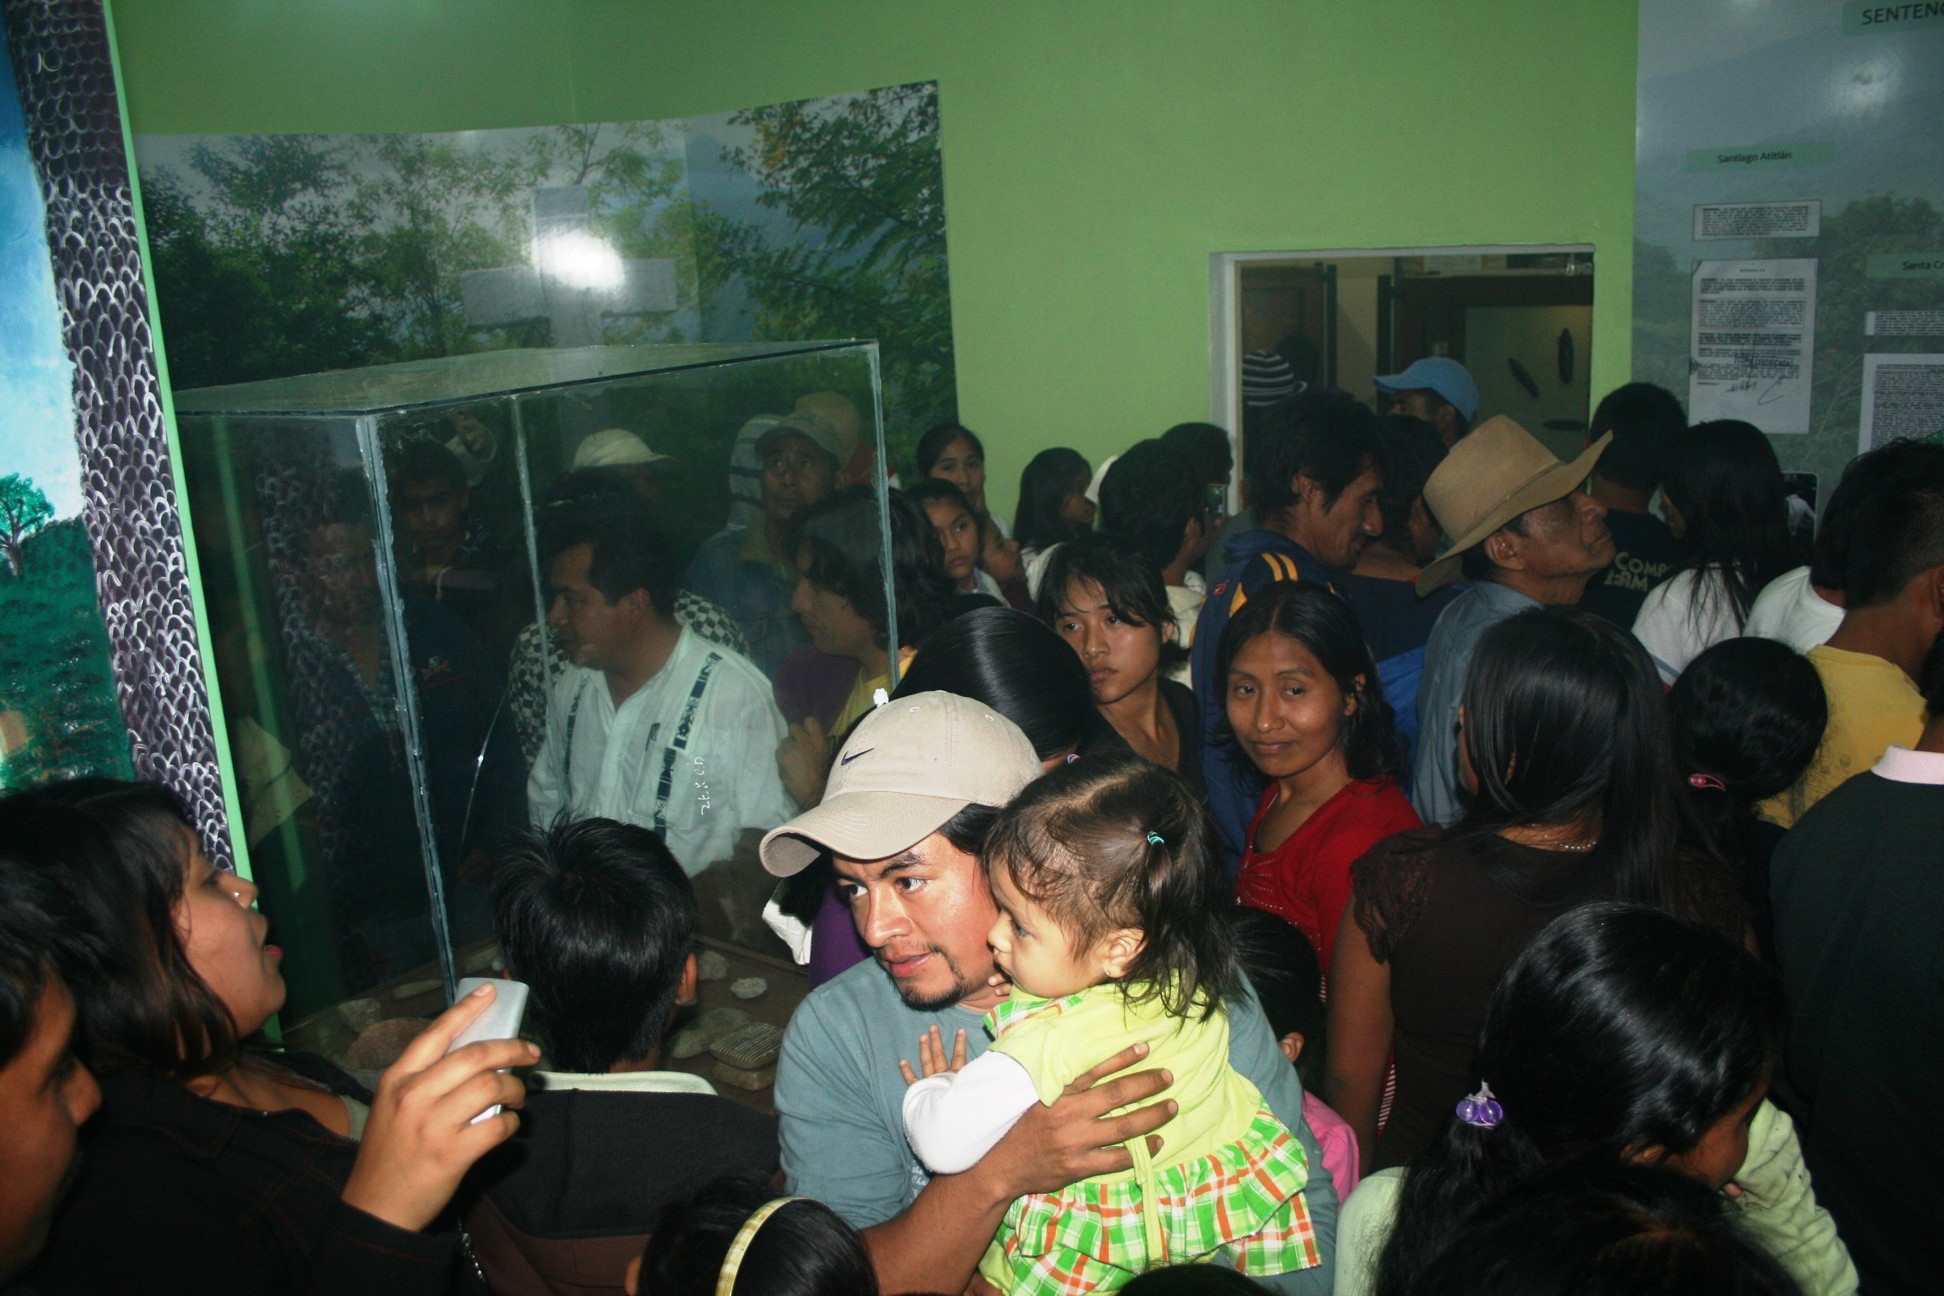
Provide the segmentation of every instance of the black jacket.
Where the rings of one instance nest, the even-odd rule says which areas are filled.
[[[345,1204],[339,1197],[359,1148],[298,1110],[261,1114],[196,1096],[170,1080],[123,1073],[102,1080],[103,1108],[83,1133],[81,1176],[56,1218],[45,1255],[26,1280],[44,1294],[194,1293],[198,1296],[353,1293],[357,1296],[419,1296],[453,1291],[458,1242],[456,1234],[405,1231]],[[311,1055],[278,1054],[275,1063],[333,1091],[368,1102],[371,1095],[331,1063]]]
[[[714,1094],[557,1089],[529,1092],[517,1135],[481,1159],[471,1182],[474,1204],[466,1211],[466,1226],[479,1264],[498,1296],[578,1296],[582,1293],[619,1293],[627,1260],[639,1254],[664,1204],[688,1197],[712,1179],[731,1175],[770,1179],[780,1163],[775,1118]]]

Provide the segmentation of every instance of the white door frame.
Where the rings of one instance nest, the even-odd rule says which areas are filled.
[[[1354,258],[1420,256],[1517,255],[1595,253],[1595,246],[1588,243],[1465,245],[1213,253],[1210,257],[1210,422],[1228,430],[1236,465],[1230,483],[1230,511],[1240,509],[1242,402],[1240,387],[1240,270],[1249,263],[1283,263]]]

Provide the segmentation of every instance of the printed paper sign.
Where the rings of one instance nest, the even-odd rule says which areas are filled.
[[[1873,310],[1866,312],[1865,336],[1944,336],[1944,310]]]
[[[1694,239],[1698,241],[1728,239],[1815,237],[1821,233],[1821,201],[1811,199],[1779,202],[1700,204],[1694,207]]]
[[[1944,354],[1865,354],[1858,451],[1863,453],[1901,437],[1936,440],[1944,437]]]
[[[1744,420],[1770,434],[1802,434],[1808,432],[1818,264],[1813,258],[1699,261],[1693,273],[1690,355],[1689,416],[1694,423],[1724,418]]]

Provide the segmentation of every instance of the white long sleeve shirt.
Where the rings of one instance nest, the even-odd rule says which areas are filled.
[[[528,796],[533,823],[544,827],[565,807],[576,817],[606,817],[659,830],[675,858],[691,876],[729,856],[742,829],[768,830],[797,813],[782,787],[775,756],[786,729],[767,679],[747,660],[684,629],[664,668],[616,708],[601,671],[572,666],[553,683],[549,698],[546,735],[529,777]]]
[[[908,1141],[917,1157],[933,1174],[961,1173],[975,1164],[1040,1100],[1030,1075],[1016,1059],[996,1051],[986,1052],[956,1072],[942,1072],[919,1080],[904,1091],[903,1116]]]

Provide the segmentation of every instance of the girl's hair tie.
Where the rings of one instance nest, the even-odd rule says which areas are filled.
[[[1488,1083],[1481,1082],[1481,1087],[1476,1093],[1459,1101],[1455,1110],[1456,1117],[1467,1124],[1479,1128],[1489,1129],[1497,1127],[1504,1119],[1503,1107],[1494,1097]]]
[[[1165,845],[1165,839],[1155,831],[1149,830],[1146,834],[1146,841],[1151,844],[1156,845]]]
[[[1727,791],[1725,784],[1720,778],[1712,774],[1700,773],[1692,773],[1687,776],[1687,782],[1690,787],[1699,790]]]

